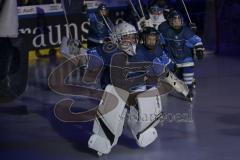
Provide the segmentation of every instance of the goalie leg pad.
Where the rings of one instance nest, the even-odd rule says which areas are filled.
[[[151,127],[149,128],[143,132],[137,135],[137,144],[141,147],[145,147],[149,145],[155,141],[158,136],[156,129],[153,127]]]
[[[188,86],[182,81],[175,76],[172,72],[168,72],[167,76],[163,79],[174,88],[177,92],[182,94],[186,97],[188,95],[189,91]]]
[[[128,124],[136,140],[138,145],[141,147],[145,147],[152,143],[157,137],[157,132],[155,128],[156,126],[160,121],[160,120],[162,113],[162,109],[161,98],[157,89],[157,88],[154,87],[142,93],[137,96],[138,106],[138,110],[134,107],[130,107],[130,111],[128,119]]]
[[[95,119],[93,129],[93,133],[94,133],[90,138],[88,144],[89,148],[96,150],[99,153],[108,154],[113,146],[116,145],[119,137],[122,133],[125,118],[127,111],[127,109],[125,109],[125,106],[129,93],[121,89],[115,87],[111,85],[108,85],[105,90],[105,92],[99,106],[99,108],[97,112],[98,118]],[[111,96],[113,96],[117,99],[116,104],[113,102],[114,98]],[[113,109],[114,104],[115,106]],[[109,94],[106,93],[111,93]]]

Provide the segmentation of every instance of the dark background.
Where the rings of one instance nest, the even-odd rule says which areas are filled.
[[[234,55],[238,55],[237,50],[239,49],[238,44],[240,40],[240,32],[238,31],[240,26],[240,1],[236,0],[185,0],[188,9],[193,22],[197,24],[198,28],[198,35],[202,36],[205,46],[207,49],[215,51],[215,53],[220,54]],[[70,16],[75,14],[79,11],[83,1],[75,0],[71,0],[71,5],[67,6]],[[29,0],[27,3],[19,0],[19,5],[23,6],[26,5],[49,4],[54,2],[51,0],[45,0],[33,1]],[[188,22],[185,11],[182,4],[181,0],[169,0],[170,4],[175,7],[182,11],[185,16],[185,20]],[[127,12],[130,10],[127,8],[119,8],[114,7],[111,14],[113,19],[115,18],[113,12],[120,10],[124,10]],[[142,0],[143,4],[147,5],[148,4],[155,0]],[[101,0],[107,4],[112,3],[108,0]],[[56,1],[60,3],[60,0]],[[135,4],[137,2],[134,0]]]

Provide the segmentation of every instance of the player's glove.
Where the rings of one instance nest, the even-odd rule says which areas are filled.
[[[195,54],[198,59],[198,60],[202,60],[204,57],[204,50],[205,50],[202,44],[200,45],[198,45],[194,47],[194,50]]]

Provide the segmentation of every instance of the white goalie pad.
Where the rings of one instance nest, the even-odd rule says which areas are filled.
[[[141,147],[145,147],[152,143],[157,137],[157,132],[155,128],[160,121],[160,119],[162,115],[162,107],[161,98],[160,96],[157,88],[154,87],[142,93],[137,96],[138,108],[132,107],[131,106],[130,111],[128,119],[128,124],[136,140],[138,145]]]
[[[100,103],[97,114],[98,116],[95,120],[94,122],[93,131],[94,134],[90,137],[88,144],[89,148],[91,148],[100,153],[104,154],[108,154],[113,146],[116,145],[119,137],[122,133],[124,123],[126,114],[127,113],[127,109],[125,109],[126,102],[128,98],[129,94],[127,91],[117,88],[111,85],[108,85],[105,90],[105,92]],[[111,94],[106,94],[109,93]]]
[[[70,39],[66,37],[63,37],[60,47],[60,51],[63,56],[68,59],[71,59],[72,62],[77,65],[80,64],[83,66],[86,66],[87,62],[88,62],[87,49],[81,47],[81,43],[80,40],[76,40]]]
[[[165,77],[164,78],[165,81],[173,87],[176,91],[177,92],[182,94],[186,97],[188,95],[189,91],[188,86],[182,81],[175,76],[172,72],[168,72],[167,76]]]

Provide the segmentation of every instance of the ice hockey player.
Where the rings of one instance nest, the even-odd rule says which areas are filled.
[[[174,70],[175,66],[175,65],[171,59],[170,59],[162,48],[160,41],[160,35],[158,31],[155,28],[151,27],[146,27],[143,29],[142,36],[141,35],[143,43],[138,45],[137,48],[137,54],[141,54],[144,55],[144,61],[149,62],[156,62],[153,64],[157,64],[159,63],[163,65],[158,65],[158,67],[165,67],[162,69],[157,69],[162,72],[159,73],[156,71],[149,70],[148,75],[150,83],[150,85],[157,85],[157,83],[156,79],[160,79],[165,81],[173,87],[177,92],[182,94],[187,100],[192,101],[192,98],[190,92],[188,88],[184,82],[178,79],[170,70]],[[151,69],[156,69],[157,66],[153,68]]]
[[[158,136],[155,127],[159,122],[162,115],[161,99],[157,88],[154,87],[147,89],[145,81],[146,74],[145,74],[149,67],[144,65],[144,63],[137,63],[143,61],[144,56],[140,54],[136,54],[136,48],[138,41],[138,34],[135,27],[128,23],[124,22],[116,25],[115,30],[118,43],[116,48],[110,44],[106,46],[90,49],[89,54],[100,58],[102,61],[89,60],[86,75],[88,71],[94,70],[97,67],[104,71],[101,77],[105,92],[99,106],[97,113],[97,117],[94,122],[93,130],[93,134],[90,138],[88,144],[89,148],[95,150],[99,155],[108,154],[117,143],[120,136],[121,136],[126,115],[128,111],[127,122],[136,141],[140,147],[145,147],[154,142]],[[136,98],[137,106],[132,106],[128,109],[125,107],[129,97],[132,93],[136,94]],[[156,65],[149,65],[155,67],[154,71],[160,73],[162,68]],[[114,98],[111,97],[115,97],[117,102],[114,106]]]
[[[100,4],[97,9],[95,13],[92,13],[92,12],[88,14],[90,22],[90,25],[88,35],[88,48],[90,48],[98,46],[102,44],[103,44],[105,38],[109,37],[110,31],[110,29],[114,27],[113,23],[111,21],[108,17],[108,9],[106,5],[104,4]]]
[[[169,27],[166,28],[164,32],[161,33],[163,38],[165,42],[165,46],[168,53],[168,56],[176,63],[178,74],[177,76],[181,79],[183,79],[186,84],[187,84],[190,91],[192,91],[193,86],[194,70],[194,62],[192,53],[193,49],[198,59],[202,59],[204,54],[204,49],[203,44],[200,37],[194,34],[192,30],[184,24],[184,21],[182,15],[177,11],[172,11],[168,16],[168,23]]]
[[[152,22],[153,26],[157,29],[158,29],[158,26],[165,21],[167,20],[165,19],[163,13],[164,9],[159,7],[158,5],[154,5],[150,7],[149,12],[149,16]]]

